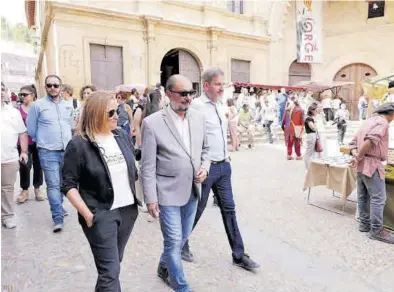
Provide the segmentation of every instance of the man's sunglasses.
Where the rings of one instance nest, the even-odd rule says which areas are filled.
[[[115,114],[119,115],[120,112],[119,109],[114,109],[112,110],[111,110],[108,112],[108,116],[109,118],[113,118]]]
[[[60,87],[60,84],[53,84],[47,83],[46,86],[48,88],[56,88],[56,89]]]
[[[19,93],[18,96],[20,97],[24,97],[22,98],[26,97],[32,93]]]
[[[178,91],[168,90],[171,92],[179,94],[182,97],[190,96],[194,96],[196,95],[196,91],[195,90],[187,91]]]

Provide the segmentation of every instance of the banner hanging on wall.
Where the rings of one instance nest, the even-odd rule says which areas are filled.
[[[323,1],[311,0],[304,0],[302,1],[296,1],[296,20],[297,42],[297,61],[300,63],[323,63],[322,42],[322,15]]]

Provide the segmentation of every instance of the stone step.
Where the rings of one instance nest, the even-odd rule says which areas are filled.
[[[349,121],[347,126],[347,130],[344,139],[347,141],[351,140],[361,124],[361,122],[357,121]],[[324,129],[323,133],[326,139],[332,140],[336,140],[338,131],[336,125],[327,124]],[[256,130],[254,134],[254,139],[255,143],[264,143],[268,142],[268,136],[264,133],[262,131]],[[284,135],[282,129],[273,125],[271,129],[273,134],[277,141],[284,141]],[[240,137],[241,143],[246,143],[248,139],[245,133]],[[229,132],[228,135],[228,143],[231,143]]]
[[[257,130],[254,134],[254,139],[255,143],[263,142],[262,143],[268,142],[268,135]],[[283,131],[280,129],[276,131],[274,129],[273,134],[273,136],[275,140],[280,141],[284,141],[284,136]],[[337,131],[329,133],[324,132],[324,137],[329,140],[336,140],[337,138]],[[352,139],[354,135],[355,132],[349,131],[347,131],[345,135],[344,140],[348,141]],[[246,134],[244,134],[239,137],[242,143],[247,143],[248,139]],[[231,140],[229,134],[228,137],[228,144],[231,144]]]

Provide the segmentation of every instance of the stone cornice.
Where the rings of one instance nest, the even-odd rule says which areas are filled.
[[[203,6],[205,5],[199,4],[197,4],[189,2],[182,1],[176,0],[161,0],[161,3],[168,5],[171,5],[186,8],[201,11],[203,10]]]

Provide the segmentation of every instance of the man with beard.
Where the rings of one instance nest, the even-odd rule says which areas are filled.
[[[219,68],[210,68],[205,71],[202,76],[203,88],[204,93],[193,101],[192,108],[205,114],[207,132],[209,144],[209,157],[211,161],[211,165],[208,178],[202,183],[202,196],[198,205],[196,217],[194,223],[195,227],[205,209],[211,189],[217,198],[223,221],[231,249],[232,249],[233,264],[250,271],[259,268],[259,265],[252,260],[245,252],[242,237],[239,230],[237,222],[231,182],[231,166],[227,146],[227,121],[225,115],[226,109],[221,100],[223,93],[223,83],[224,72]],[[186,261],[193,262],[194,258],[187,241],[182,249],[182,258]]]
[[[71,104],[63,100],[60,96],[62,81],[57,75],[48,75],[45,80],[45,88],[48,95],[32,104],[28,112],[27,125],[28,135],[35,141],[37,145],[41,166],[43,170],[47,187],[47,193],[54,225],[53,232],[58,232],[63,229],[63,217],[69,214],[62,208],[63,196],[60,191],[60,173],[63,163],[63,158],[64,152],[68,143],[71,139],[71,132],[73,117],[73,108]]]
[[[197,207],[198,199],[201,195],[201,183],[206,179],[210,165],[208,150],[205,120],[203,115],[189,108],[191,101],[196,93],[189,79],[180,75],[174,75],[169,78],[166,87],[166,94],[170,100],[169,105],[162,110],[146,117],[142,123],[142,145],[141,174],[143,191],[149,214],[155,218],[159,217],[164,241],[164,250],[158,266],[158,276],[175,291],[187,292],[191,291],[184,274],[182,265],[181,250],[192,229]]]

